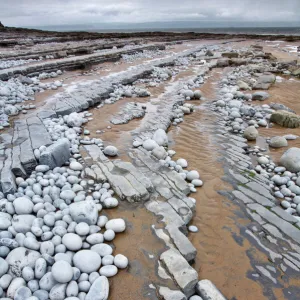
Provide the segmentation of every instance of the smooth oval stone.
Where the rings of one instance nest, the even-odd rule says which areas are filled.
[[[115,237],[115,232],[111,229],[109,229],[105,231],[103,235],[105,240],[108,241],[112,241]]]
[[[98,218],[97,225],[100,227],[104,227],[108,221],[108,218],[105,216],[101,216]]]
[[[34,273],[33,269],[27,266],[28,267],[24,267],[22,271],[22,276],[27,282],[34,279]]]
[[[7,261],[2,258],[0,258],[0,277],[1,277],[5,274],[6,274],[9,268],[9,265]]]
[[[198,232],[198,228],[195,226],[192,225],[188,227],[188,230],[191,232],[195,232],[193,233]]]
[[[182,168],[186,168],[188,165],[188,164],[186,160],[181,158],[182,159],[178,159],[176,162],[176,164],[182,167]]]
[[[17,277],[13,279],[10,284],[7,291],[7,297],[11,298],[13,299],[15,295],[17,290],[21,287],[25,287],[26,285],[26,283],[24,279],[19,277]]]
[[[81,249],[82,245],[82,240],[79,235],[72,233],[68,233],[64,235],[62,239],[62,243],[66,246],[66,248],[72,251],[76,251],[80,249]]]
[[[4,274],[0,279],[0,287],[5,290],[7,289],[13,278],[12,277],[10,274]]]
[[[104,148],[103,153],[108,156],[117,156],[118,154],[118,149],[116,147],[112,146],[108,146]]]
[[[31,214],[33,210],[34,205],[32,201],[26,197],[18,197],[20,198],[16,198],[13,202],[14,207],[16,214],[20,215],[25,214]]]
[[[25,247],[32,250],[39,250],[40,248],[40,244],[35,238],[31,237],[26,237],[24,240],[24,247]]]
[[[90,288],[91,285],[89,281],[80,281],[78,285],[80,293],[81,292],[88,292]]]
[[[70,167],[69,165],[70,169],[71,169],[75,171],[79,171],[83,170],[83,166],[79,163],[77,161],[73,161],[70,163]]]
[[[126,268],[128,265],[128,260],[126,256],[125,258],[125,256],[121,254],[117,254],[114,258],[114,264],[117,268],[122,269]]]
[[[71,266],[68,262],[61,260],[53,264],[51,271],[53,277],[57,282],[62,283],[66,283],[72,280],[73,274],[73,270]]]
[[[114,256],[110,255],[107,255],[103,257],[102,260],[102,264],[103,266],[108,265],[112,265],[114,262]]]
[[[54,278],[52,274],[52,272],[48,272],[43,276],[39,282],[40,288],[41,289],[49,292],[57,283],[57,282]]]
[[[32,292],[31,291],[28,287],[23,286],[19,288],[18,289],[16,292],[14,296],[14,300],[23,300],[27,299],[32,296]]]
[[[65,298],[67,285],[66,283],[62,284],[63,283],[59,283],[55,285],[54,285],[51,290],[49,294],[49,296],[50,300],[64,300],[66,297]]]
[[[126,227],[125,221],[122,219],[110,219],[105,225],[105,227],[108,231],[108,229],[112,229],[113,231],[117,233],[125,231]]]
[[[45,300],[49,299],[49,293],[47,291],[43,290],[38,290],[36,291],[32,294],[40,300]]]
[[[76,267],[82,272],[90,274],[91,273],[98,270],[100,268],[101,264],[101,258],[98,253],[95,252],[90,250],[81,250],[76,253],[73,258],[73,262],[75,267]]]
[[[193,170],[191,172],[190,170],[187,174],[187,180],[192,181],[195,179],[199,179],[200,177],[199,173],[197,171]]]
[[[89,230],[89,226],[88,224],[84,222],[81,222],[77,224],[75,228],[75,232],[78,234],[84,236],[82,235],[86,235],[88,234],[90,229]]]
[[[67,297],[76,297],[78,295],[79,291],[78,285],[76,281],[74,281],[74,280],[70,282],[67,287],[66,292]]]
[[[27,285],[29,289],[33,292],[37,291],[39,288],[39,284],[38,280],[32,280],[28,282]]]
[[[113,265],[109,265],[101,267],[99,272],[101,276],[102,275],[107,277],[111,277],[116,275],[118,271],[117,267]]]
[[[101,244],[97,244],[91,247],[91,250],[96,252],[102,257],[106,256],[107,255],[111,255],[113,251],[112,247],[106,244],[102,243]]]
[[[93,245],[101,243],[103,243],[104,239],[103,234],[99,233],[95,233],[90,235],[86,238],[86,240],[89,244]]]
[[[110,197],[105,199],[104,198],[103,204],[105,208],[114,208],[118,206],[119,204],[118,200],[116,198]]]
[[[98,272],[92,272],[89,276],[89,281],[91,284],[100,276]]]
[[[36,260],[35,267],[35,277],[36,279],[40,279],[46,274],[47,268],[47,263],[45,259],[43,258],[39,258]]]

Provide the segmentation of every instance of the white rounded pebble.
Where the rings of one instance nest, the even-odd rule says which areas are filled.
[[[81,249],[82,245],[82,240],[79,235],[72,233],[68,233],[64,235],[62,239],[62,243],[66,246],[67,249],[72,251],[76,251],[80,249]]]
[[[200,187],[204,185],[203,184],[202,180],[198,179],[195,179],[190,182],[196,187]]]
[[[191,232],[195,232],[193,233],[198,232],[198,228],[195,226],[192,225],[188,227],[188,230]]]
[[[188,165],[187,161],[184,159],[181,158],[177,160],[176,163],[178,165],[182,167],[182,168],[186,168]]]
[[[97,225],[100,227],[104,227],[108,221],[108,218],[105,216],[100,216],[98,219]]]
[[[68,262],[61,260],[59,261],[54,263],[51,270],[52,275],[55,280],[60,283],[66,283],[72,280],[73,274],[73,270],[71,266]]]
[[[115,232],[111,229],[109,229],[105,231],[103,235],[104,239],[107,241],[112,241],[115,237]]]
[[[104,199],[104,202],[103,203],[105,208],[113,208],[117,207],[119,203],[117,199],[112,197],[111,197]]]
[[[112,229],[115,233],[119,233],[125,231],[126,227],[126,224],[124,220],[119,218],[120,219],[112,219],[108,221],[105,225],[105,228],[108,229]]]
[[[200,177],[199,173],[197,171],[193,170],[191,172],[190,170],[187,174],[187,180],[191,181],[197,179],[201,178]]]
[[[16,214],[20,215],[31,214],[33,210],[34,205],[32,201],[26,197],[18,197],[20,198],[16,198],[13,202],[13,204]]]
[[[107,255],[103,257],[102,260],[102,265],[104,266],[108,265],[112,265],[114,262],[114,256],[110,255]]]
[[[69,165],[70,169],[71,169],[75,171],[79,171],[83,170],[83,166],[79,163],[77,161],[73,161],[70,163],[70,167]]]
[[[125,256],[121,254],[117,254],[114,259],[114,264],[117,268],[122,269],[126,268],[128,265],[128,260],[126,256],[125,258]]]
[[[101,267],[99,272],[101,276],[111,277],[115,276],[118,272],[118,268],[116,266],[112,265],[109,265]]]
[[[118,154],[118,149],[116,147],[112,146],[107,146],[103,151],[104,154],[108,156],[117,156]]]
[[[81,250],[76,253],[73,257],[73,262],[75,267],[76,267],[82,272],[90,274],[91,273],[98,270],[101,265],[101,258],[97,252],[89,250]]]
[[[91,250],[96,252],[97,253],[102,257],[106,256],[107,255],[111,255],[113,251],[112,247],[111,246],[107,244],[101,243],[102,244],[97,244],[91,247]]]
[[[77,224],[75,228],[75,232],[80,235],[82,235],[80,236],[86,235],[88,234],[90,229],[89,230],[89,226],[88,224],[84,222],[81,222]]]

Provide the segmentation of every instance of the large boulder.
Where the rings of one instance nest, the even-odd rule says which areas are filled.
[[[39,161],[41,165],[48,165],[51,169],[62,166],[65,162],[69,160],[70,156],[70,144],[68,139],[67,138],[63,138],[50,145],[41,155]]]
[[[270,120],[271,122],[275,123],[284,127],[291,128],[298,128],[300,125],[300,116],[297,115],[291,112],[286,111],[282,110],[278,110],[278,111],[272,113]]]
[[[10,252],[6,258],[6,261],[9,265],[9,272],[11,275],[19,277],[22,273],[22,269],[27,266],[33,268],[34,270],[36,260],[41,257],[40,253],[36,251],[27,249],[23,247],[19,247],[14,249]]]
[[[249,141],[256,140],[257,136],[258,138],[258,133],[257,129],[253,126],[250,126],[246,128],[243,135],[245,139],[246,138]]]
[[[289,149],[281,156],[280,161],[280,165],[284,166],[286,169],[292,172],[299,172],[300,170],[300,148],[293,147]]]

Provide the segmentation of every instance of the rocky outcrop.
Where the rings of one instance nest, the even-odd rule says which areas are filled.
[[[84,147],[85,148],[102,172],[105,177],[106,177],[112,188],[121,199],[130,202],[139,202],[148,200],[150,196],[149,191],[150,193],[153,189],[152,183],[140,172],[131,164],[127,162],[123,162],[119,160],[110,161],[101,151],[98,146],[94,145],[89,145]]]
[[[133,102],[129,102],[131,103],[127,103],[126,105],[119,114],[114,116],[111,120],[111,123],[115,125],[121,124],[125,124],[129,122],[131,120],[137,118],[142,118],[145,114],[145,106],[144,108],[141,104]]]
[[[159,49],[163,49],[166,47],[163,45],[146,45],[141,46],[137,46],[130,48],[132,49],[111,50],[104,53],[95,53],[72,57],[68,57],[57,60],[46,61],[28,65],[21,66],[0,70],[0,80],[7,80],[11,77],[21,74],[31,76],[38,74],[40,72],[48,72],[57,71],[58,69],[65,70],[71,70],[98,63],[109,61],[115,61],[120,59],[122,54],[130,54],[137,51],[150,50]]]

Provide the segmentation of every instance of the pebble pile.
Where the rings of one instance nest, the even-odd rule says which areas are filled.
[[[264,85],[268,85],[275,82],[276,78],[273,74],[266,73],[256,76],[249,65],[236,68],[225,78],[222,80],[220,94],[222,99],[215,102],[216,110],[224,115],[228,131],[236,134],[240,134],[249,141],[255,141],[259,134],[259,127],[272,127],[272,116],[278,109],[281,111],[292,111],[288,107],[278,104],[266,105],[251,105],[252,100],[263,101],[271,96],[266,91],[260,91],[252,93],[249,92],[259,84],[260,89]],[[280,166],[276,165],[272,160],[270,156],[265,154],[268,149],[263,149],[258,146],[246,148],[246,153],[257,157],[257,164],[251,172],[254,175],[259,174],[271,180],[272,184],[270,185],[276,198],[280,200],[280,205],[288,214],[292,215],[300,221],[300,167],[298,161],[300,158],[300,148],[291,148],[284,153],[280,160]],[[299,137],[290,134],[286,136],[276,136],[265,139],[270,148],[279,148],[288,146],[288,141]],[[246,82],[239,79],[243,79],[248,78]],[[249,93],[244,93],[246,89]]]
[[[17,178],[18,190],[14,195],[10,194],[5,197],[1,192],[0,211],[0,257],[1,262],[0,275],[0,297],[5,297],[17,299],[26,299],[33,295],[37,299],[64,299],[68,297],[77,297],[71,299],[107,299],[109,288],[107,278],[116,275],[119,269],[127,268],[128,262],[127,258],[120,254],[112,256],[114,249],[107,243],[113,240],[116,234],[122,232],[127,228],[123,219],[109,219],[104,215],[99,215],[103,207],[110,208],[118,206],[118,200],[113,197],[113,192],[108,183],[95,183],[93,179],[87,180],[81,177],[84,173],[84,166],[74,159],[70,159],[69,166],[56,167],[51,171],[47,165],[38,165],[28,179]],[[96,294],[99,290],[106,293],[106,298]]]

